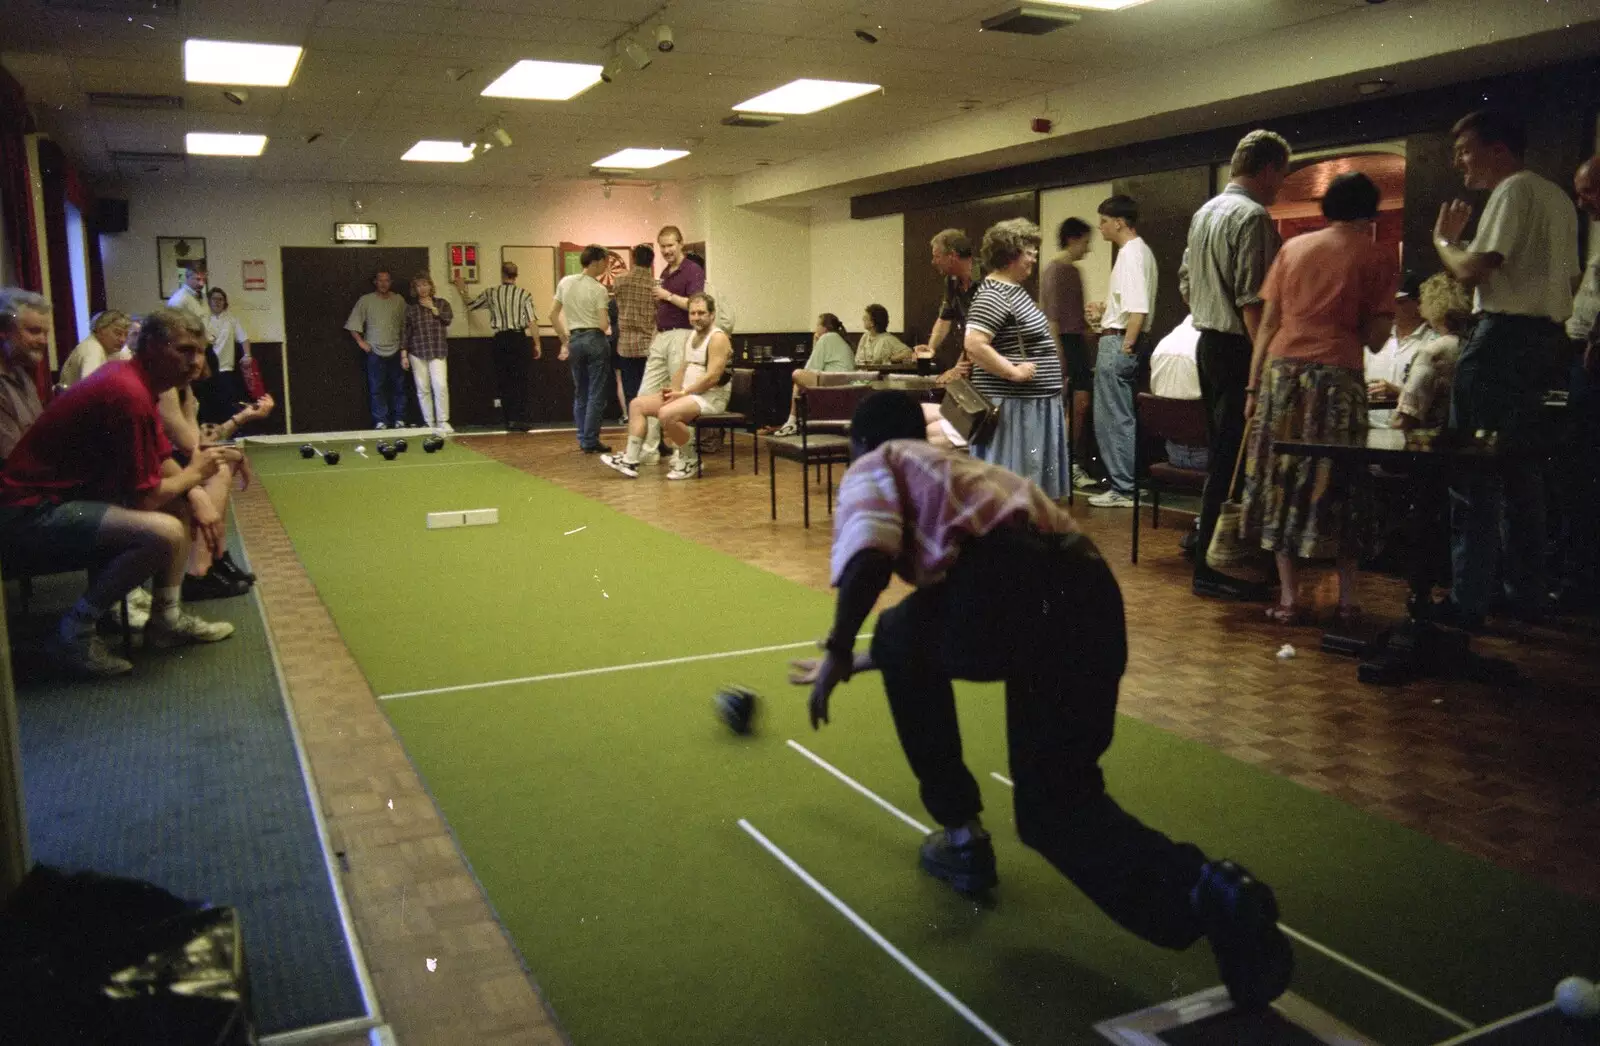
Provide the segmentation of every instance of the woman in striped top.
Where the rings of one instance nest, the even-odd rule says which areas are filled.
[[[1066,497],[1071,480],[1061,397],[1063,385],[1061,359],[1047,319],[1023,285],[1036,266],[1042,236],[1038,225],[1024,218],[999,222],[985,232],[980,254],[988,274],[977,291],[968,312],[965,352],[975,362],[970,383],[999,406],[998,423],[987,443],[972,445],[973,455],[1031,480],[1053,498]]]

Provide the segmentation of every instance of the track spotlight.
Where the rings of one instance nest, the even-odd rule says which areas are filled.
[[[652,56],[641,47],[636,41],[629,40],[623,44],[623,52],[636,69],[641,71],[649,67],[653,60]]]
[[[512,138],[502,125],[496,125],[491,132],[494,138],[501,147],[510,147],[513,142]]]
[[[672,27],[662,23],[655,31],[656,48],[659,52],[666,53],[673,51],[675,44]]]
[[[625,68],[625,62],[623,56],[619,53],[613,55],[602,68],[601,77],[602,81],[609,84],[615,81],[623,72]]]
[[[612,196],[612,183],[608,181],[602,183],[602,194],[603,198],[608,199]]]
[[[654,201],[660,201],[663,194],[662,184],[658,182],[653,187],[651,193],[651,199]]]

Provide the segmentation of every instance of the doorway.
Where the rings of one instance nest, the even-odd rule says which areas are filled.
[[[320,248],[281,247],[285,343],[284,358],[292,432],[311,433],[371,428],[364,355],[344,327],[357,298],[373,289],[372,274],[384,268],[390,272],[396,294],[408,292],[411,275],[428,269],[427,247],[324,247]],[[407,411],[408,420],[421,421],[413,387]]]

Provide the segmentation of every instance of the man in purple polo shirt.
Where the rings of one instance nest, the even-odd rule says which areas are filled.
[[[669,385],[671,376],[683,368],[685,347],[692,330],[687,311],[689,297],[704,292],[706,271],[696,262],[684,257],[682,232],[676,226],[666,225],[658,233],[657,245],[665,266],[654,292],[657,300],[656,321],[657,332],[651,342],[638,395],[645,396],[659,393]],[[660,427],[658,419],[651,417],[648,423],[641,463],[659,462]]]

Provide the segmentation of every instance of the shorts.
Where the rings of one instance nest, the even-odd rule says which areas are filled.
[[[1092,363],[1088,346],[1081,334],[1071,333],[1062,333],[1061,338],[1066,377],[1074,392],[1089,392],[1093,386]]]
[[[719,414],[726,411],[729,396],[725,390],[719,393],[693,394],[689,397],[699,405],[701,415]]]
[[[0,561],[10,573],[50,570],[62,571],[87,567],[95,561],[99,530],[110,504],[96,501],[69,501],[64,503],[0,507]]]

